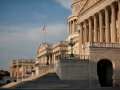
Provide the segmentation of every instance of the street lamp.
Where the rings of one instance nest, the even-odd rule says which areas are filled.
[[[68,44],[70,47],[71,45],[71,53],[70,57],[74,57],[73,52],[73,48],[72,48],[75,44],[75,42],[73,42],[73,38],[71,38],[69,43]]]
[[[48,59],[49,55],[48,50],[46,53],[47,60],[46,65],[49,65]]]

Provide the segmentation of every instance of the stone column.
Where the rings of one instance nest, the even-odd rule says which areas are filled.
[[[54,63],[54,53],[52,53],[52,66]]]
[[[50,63],[52,66],[52,54],[50,54]]]
[[[12,71],[11,74],[13,78],[14,75],[14,67],[12,65]]]
[[[40,60],[41,64],[41,67],[43,67],[43,57],[41,56],[40,58],[41,62]]]
[[[10,75],[12,78],[13,74],[13,69],[14,68],[10,67]]]
[[[70,34],[72,34],[72,22],[70,20]]]
[[[117,41],[116,28],[116,22],[115,11],[115,7],[114,2],[111,6],[112,14],[112,20],[111,18],[112,22],[112,33],[111,31],[112,35],[112,43],[116,43]]]
[[[11,75],[11,70],[12,70],[10,66],[10,77]]]
[[[13,78],[14,76],[14,65],[13,67]]]
[[[69,23],[68,21],[68,36],[70,33],[69,29],[70,31]]]
[[[54,67],[55,65],[55,51],[54,54],[53,61],[54,59],[53,63],[54,61]]]
[[[13,69],[14,73],[14,77],[16,77],[16,67],[14,65],[14,71]]]
[[[120,1],[118,1],[118,9],[119,9],[118,13],[119,11],[118,16],[118,25],[119,23],[118,27],[119,37],[119,44],[120,42]]]
[[[39,66],[43,67],[42,66],[42,57],[42,56],[38,58],[40,58],[40,62]]]
[[[17,77],[19,77],[19,64],[17,67]]]
[[[25,67],[26,66],[22,65],[22,77],[25,76]]]
[[[55,59],[56,55],[56,51],[55,53],[54,56],[54,60],[55,64],[54,62],[55,66],[56,68],[56,57]]]
[[[75,21],[73,19],[73,31],[71,32],[75,33]]]
[[[97,42],[98,40],[98,31],[97,33],[98,29],[97,31],[98,26],[97,19],[97,14],[95,14],[94,17],[94,42]]]
[[[84,31],[84,43],[87,43],[87,20],[84,21],[84,27],[85,25],[84,29],[85,33]]]
[[[41,58],[40,56],[38,60],[39,66],[42,66],[41,59]]]
[[[100,42],[103,42],[103,21],[102,18],[103,20],[102,16],[103,18],[102,13],[102,9],[99,13],[99,23],[100,35]]]
[[[92,32],[93,34],[92,29],[92,21],[90,16],[89,21],[89,42],[92,42]]]
[[[83,53],[82,52],[82,48],[83,40],[83,23],[80,23],[80,36],[79,40],[80,38],[79,49],[79,54]]]
[[[109,14],[109,10],[108,12],[109,7],[106,7],[105,10],[105,23],[106,27],[105,25],[106,29],[105,33],[106,35],[105,34],[106,37],[106,42],[109,43],[110,41],[110,27]]]

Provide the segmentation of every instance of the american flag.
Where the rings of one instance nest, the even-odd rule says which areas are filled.
[[[45,30],[45,26],[44,24],[43,31]]]

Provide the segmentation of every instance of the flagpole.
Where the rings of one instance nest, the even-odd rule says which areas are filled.
[[[46,27],[45,29],[45,44],[46,42]]]
[[[45,44],[46,42],[46,22],[45,24]]]
[[[46,25],[45,27],[46,23],[45,22],[43,29],[45,32],[45,44],[46,42]]]

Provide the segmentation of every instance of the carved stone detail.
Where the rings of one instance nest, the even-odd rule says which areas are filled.
[[[99,1],[101,0],[88,0],[84,6],[83,7],[83,11],[82,9],[81,13],[88,9],[88,8],[92,6]]]

